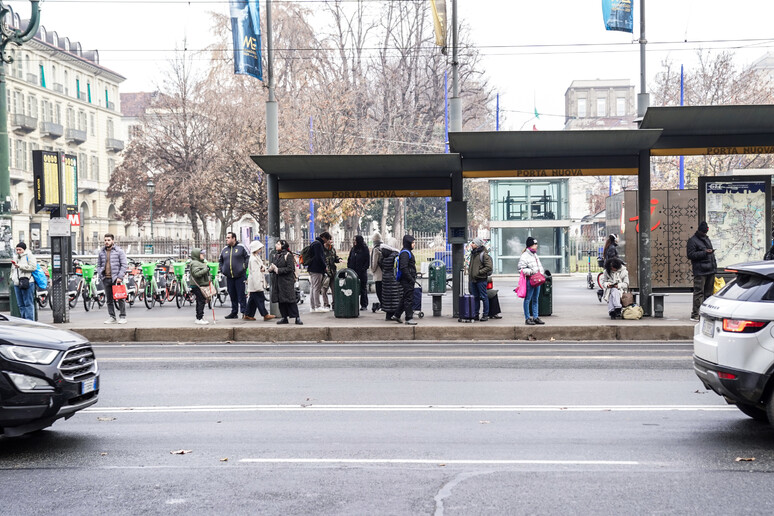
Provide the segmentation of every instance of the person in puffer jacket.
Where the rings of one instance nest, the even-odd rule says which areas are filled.
[[[264,246],[260,241],[255,240],[250,243],[250,248],[251,256],[249,261],[248,270],[249,271],[247,285],[248,298],[247,309],[244,315],[244,320],[255,320],[256,309],[260,314],[265,322],[275,318],[274,315],[269,314],[265,306],[265,297],[266,283],[265,276],[267,269],[260,256]]]
[[[205,261],[204,253],[198,248],[192,248],[190,255],[191,260],[190,273],[191,282],[190,287],[196,299],[196,317],[195,324],[203,325],[207,325],[208,321],[203,318],[204,306],[207,301],[201,289],[208,288],[211,281],[210,270]]]
[[[400,318],[403,313],[405,313],[405,324],[410,325],[414,325],[418,324],[413,320],[413,305],[414,287],[417,275],[415,258],[413,252],[415,238],[410,235],[405,235],[403,239],[403,247],[399,253],[398,264],[398,268],[400,272],[400,278],[399,283],[402,289],[402,297],[401,302],[393,318],[393,320],[399,323],[403,322]]]
[[[535,273],[544,273],[543,267],[537,254],[538,245],[538,241],[531,236],[527,238],[526,247],[519,260],[519,269],[524,273],[527,280]],[[527,281],[527,293],[524,299],[523,307],[525,316],[525,323],[528,325],[540,325],[545,324],[538,316],[538,300],[541,285],[533,286]]]
[[[386,315],[386,320],[390,321],[399,307],[402,294],[402,290],[400,285],[396,279],[394,265],[399,252],[397,239],[390,237],[380,247],[381,254],[382,288],[381,309]]]

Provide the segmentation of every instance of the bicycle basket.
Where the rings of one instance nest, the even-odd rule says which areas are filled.
[[[85,282],[89,282],[93,279],[96,268],[96,266],[94,265],[83,264],[81,267],[82,271],[82,275]]]
[[[173,264],[173,268],[175,276],[179,279],[183,277],[185,273],[186,266],[186,262],[176,262],[174,263]]]
[[[211,280],[215,280],[218,273],[219,263],[217,262],[207,262],[207,266],[208,266],[210,270]]]
[[[156,264],[154,263],[142,263],[141,266],[143,276],[147,279],[151,279],[152,278],[156,268]]]

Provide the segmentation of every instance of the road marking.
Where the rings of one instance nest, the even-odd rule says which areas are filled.
[[[287,361],[326,361],[349,360],[399,360],[403,361],[422,360],[498,360],[506,359],[513,360],[545,360],[549,359],[566,360],[597,360],[601,361],[622,360],[679,361],[691,360],[691,356],[619,355],[564,355],[560,356],[545,354],[547,355],[469,355],[443,356],[439,355],[417,356],[393,356],[389,355],[379,356],[368,355],[358,356],[278,356],[274,357],[249,355],[245,356],[222,356],[188,357],[173,356],[165,357],[99,357],[98,362],[202,362]]]
[[[547,405],[313,405],[217,405],[138,407],[91,407],[80,411],[86,413],[112,414],[117,413],[173,413],[196,412],[290,412],[313,411],[338,412],[534,412],[698,412],[736,411],[736,407],[719,405]]]
[[[556,460],[524,459],[500,459],[496,460],[478,459],[453,459],[449,460],[439,459],[360,459],[334,458],[246,458],[239,461],[241,463],[282,464],[418,464],[423,465],[427,464],[440,465],[592,465],[615,466],[632,466],[641,464],[636,461],[583,460]]]

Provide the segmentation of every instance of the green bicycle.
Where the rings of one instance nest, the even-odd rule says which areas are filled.
[[[186,262],[173,262],[173,268],[177,286],[175,293],[175,298],[176,304],[179,309],[183,307],[187,302],[192,305],[196,297],[191,290],[188,282],[189,278],[189,270]]]
[[[143,276],[145,280],[144,297],[144,302],[147,309],[152,309],[157,301],[162,306],[167,297],[166,276],[167,269],[157,263],[143,263],[141,266]]]
[[[100,309],[106,302],[104,287],[95,275],[96,269],[96,265],[83,264],[81,267],[84,285],[82,291],[83,302],[85,310],[88,311],[92,309],[96,303]]]
[[[226,283],[225,276],[219,272],[219,262],[207,262],[208,268],[209,266],[212,283],[215,287],[217,295],[215,296],[222,306],[228,297],[228,293]]]

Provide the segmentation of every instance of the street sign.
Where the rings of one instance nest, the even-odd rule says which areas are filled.
[[[70,222],[70,225],[74,227],[78,227],[82,224],[81,223],[80,213],[68,213],[67,217]]]
[[[70,221],[66,218],[60,218],[51,218],[49,221],[49,235],[52,237],[69,237],[71,234],[71,226]]]

